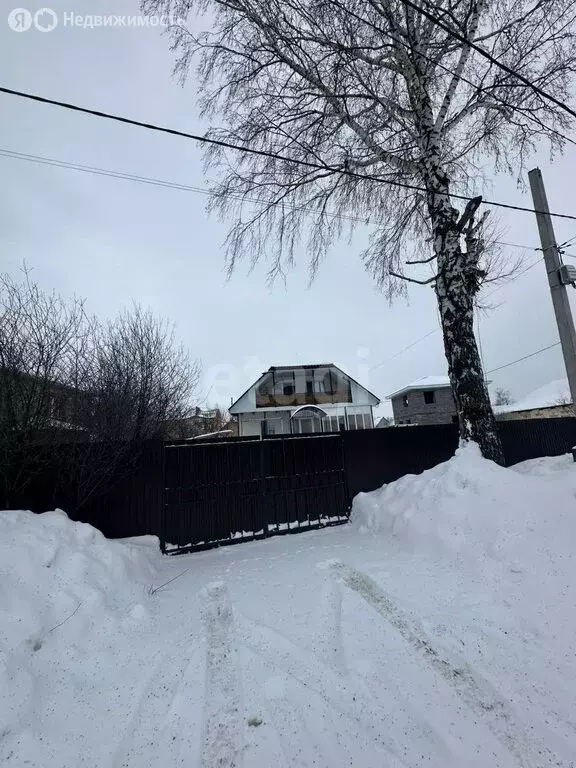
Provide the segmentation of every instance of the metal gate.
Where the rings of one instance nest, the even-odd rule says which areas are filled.
[[[164,515],[161,541],[164,552],[184,552],[344,523],[348,520],[350,505],[344,462],[343,438],[339,435],[314,436],[198,444],[178,443],[165,446],[164,469]]]

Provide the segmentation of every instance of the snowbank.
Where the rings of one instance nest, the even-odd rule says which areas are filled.
[[[0,763],[10,755],[10,735],[20,721],[25,720],[36,704],[38,676],[46,674],[46,658],[53,666],[82,653],[87,641],[95,636],[110,635],[122,621],[140,621],[146,616],[146,587],[154,578],[153,554],[159,544],[154,537],[144,537],[137,540],[110,541],[90,525],[71,521],[61,510],[37,515],[24,511],[0,511]],[[2,744],[3,736],[8,736],[7,743]]]
[[[354,498],[351,520],[356,528],[364,532],[388,533],[405,549],[440,556],[465,556],[503,560],[529,559],[535,551],[552,544],[551,539],[573,538],[576,533],[576,517],[573,513],[574,497],[571,492],[576,476],[576,464],[569,465],[565,457],[541,460],[511,469],[506,469],[482,458],[478,447],[473,443],[458,449],[452,459],[416,476],[408,475],[373,492],[360,494]],[[558,488],[550,482],[548,475],[557,466],[562,468],[568,479]]]

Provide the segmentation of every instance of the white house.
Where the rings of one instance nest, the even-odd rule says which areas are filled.
[[[263,436],[279,434],[298,434],[370,428],[374,427],[373,408],[381,403],[377,397],[332,363],[326,364],[288,366],[275,366],[264,372],[254,384],[230,406],[229,412],[238,419],[239,436]]]

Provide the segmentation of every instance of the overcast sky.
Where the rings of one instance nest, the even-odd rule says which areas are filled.
[[[175,322],[179,337],[204,364],[203,394],[210,403],[230,404],[268,366],[334,361],[383,399],[386,395],[418,377],[447,373],[439,331],[399,355],[400,351],[439,326],[432,288],[411,287],[409,299],[389,306],[358,259],[368,233],[361,226],[352,241],[335,245],[309,288],[306,252],[302,252],[286,283],[267,288],[264,263],[250,274],[245,264],[227,282],[222,247],[227,224],[205,214],[206,196],[1,157],[0,228],[2,270],[15,274],[24,259],[43,288],[86,297],[89,309],[105,318],[136,300]],[[172,54],[159,29],[58,27],[49,33],[11,31],[6,18],[13,5],[3,2],[0,21],[0,65],[2,85],[191,132],[201,132],[207,127],[198,120],[193,77],[183,89],[171,78]],[[0,148],[200,187],[206,184],[197,143],[0,94]],[[495,368],[558,340],[543,264],[536,266],[492,296],[496,308],[480,319],[481,344],[486,371]],[[565,375],[559,346],[533,358],[490,375],[493,387],[504,386],[517,398],[551,380]],[[576,215],[573,187],[576,174],[576,147],[572,146],[552,166],[545,154],[533,161],[543,169],[551,209]],[[51,2],[57,14],[138,14],[138,0],[86,1],[82,3]],[[531,214],[510,212],[502,216],[506,240],[533,248],[539,245],[535,220]],[[530,194],[517,188],[514,179],[496,178],[490,193],[495,200],[530,206]],[[556,223],[558,242],[576,236],[576,222]],[[537,258],[537,251],[525,250],[526,266]],[[33,13],[43,4],[26,4]]]

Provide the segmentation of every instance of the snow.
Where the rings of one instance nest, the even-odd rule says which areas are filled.
[[[516,402],[508,405],[498,406],[494,406],[494,413],[503,413],[523,411],[544,408],[567,404],[571,403],[572,399],[570,393],[568,381],[565,377],[553,381],[535,390]]]
[[[416,476],[408,475],[371,493],[360,493],[354,500],[350,522],[360,530],[387,534],[395,539],[401,547],[416,552],[424,551],[438,557],[481,558],[500,559],[513,556],[519,533],[525,534],[531,526],[540,528],[543,524],[541,509],[550,503],[551,488],[526,476],[522,469],[512,472],[482,458],[475,443],[458,448],[454,458]],[[554,515],[564,514],[570,522],[573,514],[571,508],[559,508]],[[498,510],[498,515],[485,513],[487,507]]]
[[[506,470],[482,459],[475,446],[467,445],[447,463],[355,498],[351,525],[281,537],[177,557],[162,557],[154,537],[109,542],[91,527],[70,521],[63,513],[0,512],[0,765],[38,768],[164,768],[341,767],[380,768],[513,768],[575,765],[576,745],[575,603],[576,465],[569,456],[533,460]]]
[[[214,432],[206,433],[191,437],[186,439],[189,441],[199,440],[202,439],[216,437],[224,435],[232,435],[234,431],[230,430],[222,430]]]
[[[427,376],[414,381],[398,390],[386,396],[389,399],[413,390],[428,390],[452,386],[448,376]]]

